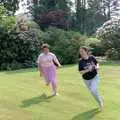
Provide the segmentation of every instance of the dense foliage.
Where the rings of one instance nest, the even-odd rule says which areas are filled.
[[[104,51],[105,51],[107,56],[108,56],[108,58],[116,59],[120,59],[120,19],[115,19],[111,20],[105,23],[102,27],[98,29],[97,34],[98,37],[101,41],[102,47],[103,45]]]
[[[87,44],[88,42],[86,41],[88,41],[87,37],[82,35],[78,32],[71,31],[67,31],[62,29],[59,29],[54,27],[50,27],[46,30],[44,32],[40,30],[39,25],[32,21],[27,21],[23,19],[21,19],[16,22],[15,18],[13,16],[9,16],[9,14],[7,14],[7,9],[3,8],[5,7],[0,7],[0,24],[1,22],[0,29],[0,55],[1,59],[0,60],[0,70],[11,69],[16,69],[23,68],[32,67],[36,65],[36,60],[40,52],[40,45],[43,43],[48,43],[51,47],[51,51],[55,53],[62,64],[68,64],[75,63],[78,58],[78,55],[79,47],[83,45],[87,45],[96,49],[95,46],[97,46],[96,42],[95,41],[94,46],[91,46],[94,44]],[[92,42],[94,39],[89,40]]]
[[[78,55],[79,47],[85,44],[86,37],[81,35],[80,33],[71,31],[65,31],[60,29],[54,28],[49,28],[45,33],[44,31],[42,38],[44,42],[49,44],[50,46],[51,44],[51,50],[57,55],[59,59],[62,64],[67,64],[76,63],[74,62],[78,59]]]
[[[102,45],[100,40],[94,37],[89,37],[91,38],[87,38],[85,42],[85,46],[88,46],[89,47],[91,52],[92,52],[93,55],[98,56],[103,56],[104,54],[103,46]]]
[[[20,25],[18,22],[18,28],[10,29],[9,30],[4,28],[5,27],[0,27],[0,52],[0,70],[4,70],[7,69],[7,70],[11,69],[15,69],[31,67],[35,66],[35,62],[40,51],[40,43],[41,43],[39,39],[41,32],[40,33],[39,29],[31,29],[31,25],[29,25],[30,27],[28,28],[28,25],[20,22]]]
[[[111,19],[117,12],[120,8],[119,5],[118,0],[76,0],[75,4],[70,1],[72,0],[46,0],[48,1],[40,0],[34,0],[37,2],[34,2],[32,11],[33,13],[34,20],[39,24],[42,29],[43,29],[47,28],[51,26],[64,29],[68,29],[77,31],[81,33],[81,34],[90,35],[94,34],[99,27],[106,21]]]
[[[58,0],[60,1],[53,0],[43,1],[45,0],[40,0],[36,5],[36,1],[33,7],[33,12],[34,20],[40,25],[41,29],[45,30],[43,29],[50,27],[48,26],[53,26],[59,28],[63,28],[67,29],[70,25],[70,23],[68,19],[68,18],[70,15],[70,13],[71,11],[69,6],[71,5],[69,1],[65,0]]]
[[[19,0],[0,0],[0,5],[4,6],[10,13],[14,14],[16,11],[17,9],[18,11],[19,5]]]
[[[50,26],[54,26],[54,27],[67,29],[70,28],[70,22],[65,19],[66,15],[66,13],[64,11],[60,10],[57,10],[53,11],[42,13],[37,16],[35,20],[40,26],[43,31],[44,29],[49,27]]]
[[[37,27],[36,24],[32,24],[28,23],[30,24],[26,27],[26,26],[22,24],[20,28],[17,30],[13,30],[9,32],[4,30],[2,27],[1,33],[0,38],[1,49],[0,47],[1,52],[0,57],[1,57],[0,64],[0,69],[17,69],[21,68],[34,67],[36,63],[37,56],[39,55],[40,51],[40,47],[41,43],[48,43],[51,47],[50,46],[51,51],[55,53],[62,64],[71,64],[76,62],[78,58],[79,52],[79,48],[80,46],[87,45],[93,48],[94,54],[96,54],[96,50],[98,47],[98,40],[96,39],[95,43],[93,43],[91,42],[95,40],[91,38],[90,38],[91,43],[89,45],[87,41],[90,40],[86,37],[77,32],[70,31],[66,31],[61,29],[51,27],[47,30],[44,32],[38,31],[40,30],[35,27]],[[97,54],[99,53],[98,51]]]
[[[106,55],[110,58],[115,59],[120,59],[120,34],[119,36],[120,28],[120,19],[114,19],[110,20],[115,10],[118,10],[118,0],[108,0],[104,1],[96,0],[76,0],[75,6],[75,10],[72,10],[72,3],[68,0],[46,0],[48,1],[42,0],[33,0],[33,4],[30,6],[28,3],[28,8],[32,10],[31,11],[33,16],[33,21],[25,21],[24,19],[20,19],[16,20],[14,16],[15,11],[18,9],[18,1],[16,0],[10,1],[6,1],[2,0],[4,1],[0,1],[0,59],[0,70],[18,69],[21,68],[34,67],[36,64],[36,60],[40,52],[40,45],[43,43],[48,43],[51,47],[50,46],[51,51],[55,53],[62,64],[71,64],[76,62],[78,58],[80,46],[87,46],[91,49],[93,54],[98,56]],[[89,37],[85,35],[94,35],[95,31],[106,21],[108,21],[97,31],[97,35],[98,39],[94,37]],[[30,3],[30,1],[26,2]]]
[[[2,6],[0,6],[0,26],[2,26],[7,30],[14,29],[16,21],[15,22],[15,17],[14,16],[10,16],[7,9]]]

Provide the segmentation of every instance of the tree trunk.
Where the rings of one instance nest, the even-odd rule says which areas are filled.
[[[33,4],[36,5],[40,4],[39,3],[39,0],[33,0]]]

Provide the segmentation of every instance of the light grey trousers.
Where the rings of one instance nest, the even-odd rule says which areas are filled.
[[[99,86],[100,80],[99,75],[96,75],[93,79],[89,80],[84,80],[84,82],[87,87],[90,91],[93,96],[98,103],[100,107],[101,106],[102,106],[103,103],[102,98],[99,92]]]

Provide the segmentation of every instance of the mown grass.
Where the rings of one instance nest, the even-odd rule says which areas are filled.
[[[107,64],[101,66],[100,74],[101,76],[101,82],[100,89],[101,93],[103,96],[105,104],[105,109],[101,112],[96,111],[97,105],[96,103],[88,91],[85,87],[81,77],[77,70],[77,66],[75,65],[67,67],[67,66],[62,68],[58,70],[59,85],[59,89],[60,95],[55,97],[48,97],[52,94],[51,93],[50,89],[45,86],[42,78],[39,77],[39,73],[34,69],[30,69],[5,72],[0,72],[0,120],[120,120],[119,113],[120,115],[120,64],[113,63]]]

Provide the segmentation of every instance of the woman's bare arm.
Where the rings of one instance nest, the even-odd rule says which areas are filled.
[[[98,62],[97,65],[95,67],[96,70],[99,70],[100,66]]]
[[[61,67],[61,65],[58,59],[56,57],[56,61],[58,65],[58,67]]]
[[[91,70],[88,69],[80,71],[81,74],[83,75],[89,72]]]
[[[40,71],[40,76],[44,75],[43,74],[43,73],[40,63],[37,63],[38,69],[39,73]]]

